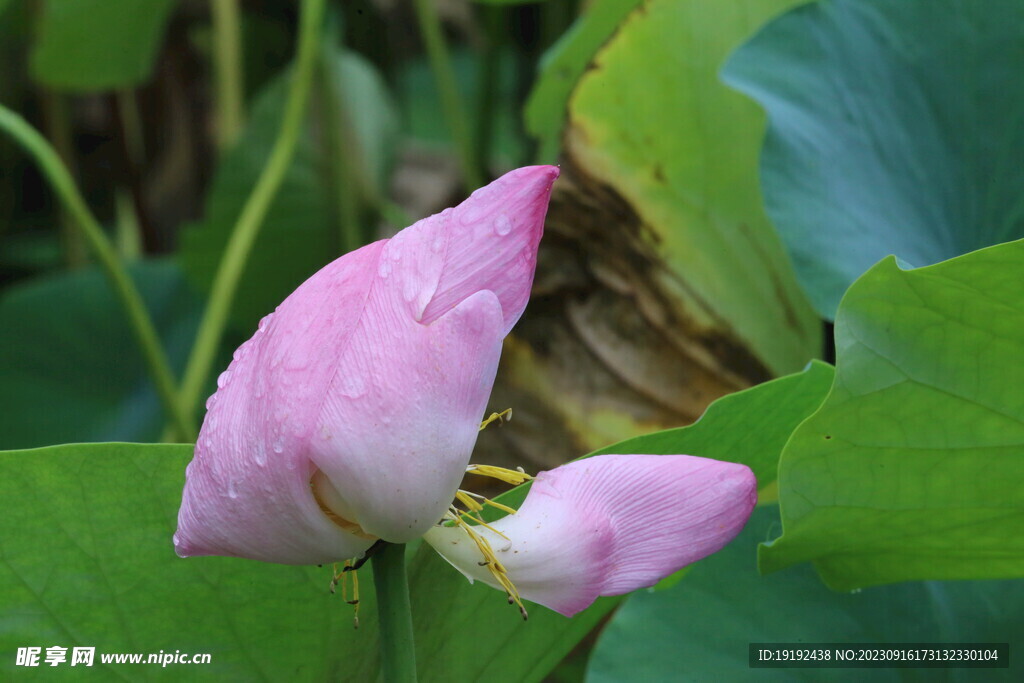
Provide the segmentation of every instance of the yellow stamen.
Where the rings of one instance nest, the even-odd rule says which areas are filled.
[[[500,536],[506,540],[509,540],[507,536],[493,527],[481,518],[473,516],[468,512],[460,511],[453,507],[450,507],[451,513],[458,518],[454,520],[457,524],[455,525],[465,525],[465,520],[468,519]]]
[[[472,526],[466,522],[462,515],[466,513],[459,513],[451,516],[451,520],[465,531],[470,538],[477,546],[483,556],[484,560],[480,565],[486,567],[495,580],[506,591],[510,604],[517,604],[524,620],[529,617],[516,588],[507,575],[507,570],[498,558],[488,540],[476,532]],[[505,536],[488,525],[481,522],[481,525],[508,540]]]
[[[480,494],[473,492],[459,489],[455,496],[466,505],[466,507],[473,511],[478,511],[482,509],[481,504],[471,499],[479,499],[484,506],[491,506],[510,514],[516,514],[516,510],[506,505],[491,500]],[[463,497],[472,497],[469,501]]]
[[[515,485],[519,485],[534,478],[520,469],[516,470],[512,470],[496,466],[472,464],[467,467],[466,472],[469,473],[494,478]]]
[[[466,506],[469,511],[476,512],[483,509],[483,505],[474,500],[471,493],[460,489],[456,493],[456,498]]]
[[[347,600],[348,604],[353,605],[354,612],[353,617],[353,624],[355,629],[359,628],[359,589],[358,572],[354,568],[351,572],[352,578],[352,600]],[[346,566],[351,566],[351,562],[346,560]]]
[[[493,413],[484,420],[479,427],[479,431],[481,431],[489,425],[496,422],[500,425],[511,421],[512,409],[510,408],[498,413]]]
[[[485,505],[489,505],[505,512],[509,514],[515,514],[518,512],[512,508],[501,503],[496,502],[489,499],[484,500]]]
[[[336,562],[332,566],[332,576],[329,587],[330,594],[336,594],[336,588],[340,580],[345,580],[344,574],[338,571],[338,566]],[[344,592],[344,585],[343,590]]]
[[[348,604],[352,605],[354,610],[353,619],[354,628],[359,629],[359,586],[357,570],[353,568],[353,564],[351,560],[345,560],[343,569],[339,571],[337,562],[333,564],[333,574],[330,586],[330,593],[335,594],[335,589],[340,581],[343,600]],[[348,581],[350,574],[352,581],[352,599],[348,599]]]

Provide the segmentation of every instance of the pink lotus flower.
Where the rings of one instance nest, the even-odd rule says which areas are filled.
[[[580,610],[598,595],[622,593],[647,584],[721,547],[739,531],[753,507],[754,476],[743,466],[681,456],[605,456],[571,464],[541,475],[519,513],[486,528],[468,525],[451,507],[468,464],[496,371],[502,340],[522,314],[528,299],[551,186],[559,172],[552,166],[521,168],[479,190],[463,203],[334,261],[305,282],[263,321],[218,380],[189,468],[174,543],[179,556],[227,555],[288,564],[324,563],[359,557],[378,540],[401,543],[423,536],[466,574],[502,586],[518,601],[514,581],[522,584],[522,595],[567,614]],[[480,571],[481,553],[491,558],[485,577]],[[458,526],[437,526],[446,517]]]

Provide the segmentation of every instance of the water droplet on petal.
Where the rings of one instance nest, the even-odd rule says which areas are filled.
[[[235,499],[238,497],[238,493],[236,489],[235,482],[233,481],[229,481],[228,486],[227,493],[230,498]]]
[[[421,290],[418,282],[413,277],[407,277],[403,284],[403,297],[406,302],[411,303],[417,299]]]
[[[512,229],[512,222],[506,214],[503,213],[498,215],[493,224],[493,228],[496,234],[500,236],[508,235]]]
[[[518,254],[516,258],[515,267],[524,270],[532,270],[535,264],[536,254],[534,250],[527,248]]]
[[[231,370],[232,369],[228,368],[218,376],[217,383],[218,389],[223,389],[227,384],[231,377]]]
[[[378,275],[382,278],[386,278],[391,274],[392,265],[390,259],[385,258],[381,258],[378,265]]]
[[[362,396],[366,393],[366,386],[362,377],[357,374],[346,374],[341,379],[340,391],[345,396],[351,398],[358,398]]]
[[[443,231],[438,231],[434,236],[431,242],[430,247],[432,252],[436,254],[441,252],[445,244],[445,235]]]

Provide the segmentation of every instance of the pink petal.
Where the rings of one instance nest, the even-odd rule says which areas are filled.
[[[255,335],[235,352],[233,362],[218,381],[218,391],[207,401],[208,410],[186,478],[175,543],[179,556],[228,555],[291,564],[321,563],[357,556],[373,542],[346,534],[323,514],[311,493],[309,482],[316,468],[307,455],[306,442],[319,416],[319,407],[331,384],[339,350],[346,348],[368,298],[384,242],[374,243],[334,261],[306,281],[262,322]]]
[[[455,208],[419,222],[392,238],[360,249],[326,266],[290,295],[237,352],[211,400],[186,481],[175,544],[179,555],[224,554],[292,564],[327,562],[357,556],[374,541],[345,532],[327,517],[311,491],[310,480],[318,474],[320,500],[368,534],[399,543],[417,537],[437,521],[452,499],[470,455],[492,385],[503,338],[526,304],[550,189],[558,169],[537,167],[508,174]],[[514,214],[509,230],[494,224],[503,210]]]
[[[399,544],[421,536],[444,515],[465,472],[492,386],[504,336],[501,307],[492,291],[477,292],[427,327],[393,310],[403,303],[378,294],[376,288],[368,303],[364,321],[353,334],[349,348],[338,361],[335,380],[325,398],[317,426],[307,452],[353,510],[358,524],[367,532]]]
[[[527,304],[535,270],[538,244],[541,238],[552,185],[559,174],[558,168],[551,166],[534,166],[514,170],[475,192],[460,205],[428,220],[443,220],[447,221],[444,269],[432,298],[421,314],[423,322],[430,322],[473,292],[488,289],[496,294],[501,304],[506,334],[515,325]]]
[[[518,513],[491,524],[509,540],[480,527],[475,530],[487,537],[522,597],[569,616],[586,608],[599,596],[617,595],[652,585],[665,576],[722,548],[742,530],[756,502],[756,480],[747,466],[691,456],[605,455],[576,461],[539,475]],[[467,577],[496,585],[488,571],[479,565],[482,556],[463,530],[437,526],[426,535],[426,540]]]

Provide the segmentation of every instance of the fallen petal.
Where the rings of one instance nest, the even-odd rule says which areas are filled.
[[[652,585],[665,576],[722,548],[742,530],[756,502],[756,480],[747,466],[685,455],[605,455],[576,461],[539,475],[518,513],[501,519],[491,525],[498,534],[479,526],[473,529],[487,539],[522,597],[569,616],[586,608],[599,596],[618,595]],[[486,567],[480,567],[481,555],[475,544],[461,528],[440,526],[429,531],[425,540],[466,576],[498,587]]]

